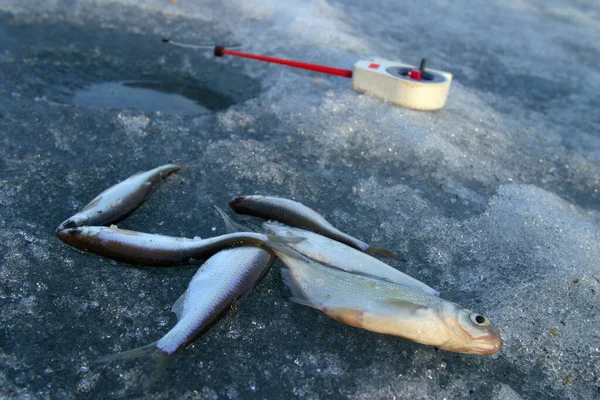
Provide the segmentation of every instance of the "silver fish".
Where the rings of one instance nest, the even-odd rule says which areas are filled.
[[[294,227],[306,229],[320,234],[372,255],[377,255],[402,259],[402,257],[393,253],[388,250],[372,246],[353,237],[337,229],[316,211],[296,201],[276,197],[257,195],[250,196],[239,196],[232,199],[229,203],[230,207],[238,214],[246,214],[260,217],[266,219],[273,219]]]
[[[409,287],[346,272],[324,266],[304,258],[300,255],[297,257],[275,250],[276,255],[283,261],[287,268],[282,269],[283,280],[292,292],[292,301],[320,310],[332,318],[343,323],[375,332],[397,336],[452,352],[488,355],[497,353],[502,348],[502,340],[498,332],[487,318],[451,302]]]
[[[215,320],[232,306],[241,302],[248,296],[272,263],[274,258],[272,254],[266,250],[254,247],[240,247],[235,249],[223,250],[209,258],[193,277],[186,291],[174,304],[172,310],[177,314],[178,322],[174,327],[158,341],[142,347],[99,359],[99,363],[122,359],[136,358],[149,354],[155,357],[157,365],[153,376],[145,382],[145,386],[149,385],[168,364],[174,355],[207,329]]]
[[[286,245],[306,257],[318,263],[343,270],[348,272],[372,277],[407,286],[420,291],[438,296],[439,292],[422,282],[363,252],[337,241],[313,232],[298,228],[294,228],[275,221],[267,221],[261,225],[267,232],[282,238],[287,236],[297,238],[301,237],[305,239],[295,243],[287,243]],[[231,221],[225,223],[231,226]]]
[[[248,232],[233,233],[205,239],[196,238],[191,239],[152,234],[121,229],[113,225],[109,227],[93,226],[86,226],[61,230],[58,234],[60,239],[71,246],[98,254],[105,257],[136,265],[155,266],[169,266],[195,264],[226,248],[245,246],[269,247],[273,244],[300,241],[304,239],[291,237],[281,238],[271,235]]]
[[[105,190],[96,197],[80,211],[60,224],[56,231],[57,234],[64,229],[90,225],[109,225],[124,219],[134,211],[146,201],[154,191],[160,183],[170,175],[181,169],[179,165],[167,164],[148,171],[138,173]]]

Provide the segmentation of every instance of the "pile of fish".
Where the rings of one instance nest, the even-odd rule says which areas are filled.
[[[500,335],[487,318],[439,297],[439,292],[372,256],[377,255],[395,257],[393,253],[369,245],[338,230],[315,211],[295,201],[270,196],[238,196],[228,203],[236,213],[257,216],[267,220],[260,225],[260,234],[233,221],[218,208],[230,233],[212,238],[179,238],[120,229],[114,224],[126,218],[148,199],[161,182],[182,167],[169,164],[147,171],[138,173],[102,192],[80,211],[59,225],[56,233],[60,239],[71,246],[130,264],[153,266],[172,266],[203,263],[185,291],[172,307],[178,318],[177,324],[158,341],[143,347],[104,358],[104,361],[153,353],[163,364],[181,350],[229,308],[241,303],[250,293],[277,257],[283,262],[282,277],[292,294],[291,301],[320,310],[332,318],[343,323],[372,331],[401,337],[449,351],[486,355],[497,353],[503,344]]]

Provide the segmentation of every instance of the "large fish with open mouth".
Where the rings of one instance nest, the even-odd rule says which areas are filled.
[[[199,263],[223,249],[244,246],[255,246],[268,248],[275,243],[291,243],[304,240],[303,238],[285,237],[249,232],[232,233],[204,239],[197,238],[193,239],[146,233],[122,229],[113,225],[109,227],[97,226],[86,226],[61,230],[58,235],[61,240],[74,247],[112,259],[136,265],[153,266],[173,266]]]
[[[80,211],[60,224],[56,231],[57,234],[61,231],[68,228],[74,228],[82,226],[100,226],[113,224],[122,220],[132,213],[147,200],[162,181],[172,174],[181,169],[180,165],[167,164],[148,171],[139,172],[128,178],[105,190],[97,196]]]
[[[368,254],[403,259],[401,256],[395,254],[388,250],[372,246],[343,232],[336,228],[317,212],[299,202],[283,198],[259,195],[253,195],[249,196],[238,196],[232,199],[229,203],[230,207],[238,214],[244,214],[256,216],[266,219],[273,219],[294,227],[305,229],[315,232],[367,253]]]
[[[264,275],[272,263],[274,258],[271,252],[257,247],[241,247],[221,251],[209,258],[193,277],[186,291],[173,305],[172,310],[176,313],[178,320],[177,324],[158,341],[142,347],[99,359],[100,363],[114,360],[134,358],[150,355],[154,356],[156,363],[156,370],[145,382],[144,386],[148,386],[167,365],[176,353],[184,348],[200,334],[204,332],[213,322],[233,305],[237,305],[243,302]]]
[[[282,271],[283,280],[292,292],[291,301],[317,309],[338,321],[353,326],[375,332],[397,336],[452,352],[488,355],[497,353],[502,348],[502,340],[498,332],[486,317],[441,298],[413,288],[360,275],[350,273],[321,265],[300,255],[291,255],[286,245],[283,252],[273,249],[286,266]]]

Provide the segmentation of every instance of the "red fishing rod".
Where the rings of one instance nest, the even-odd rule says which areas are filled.
[[[445,104],[448,94],[452,77],[451,73],[426,68],[426,63],[424,58],[419,67],[385,59],[359,60],[354,64],[354,70],[335,68],[327,66],[235,51],[238,47],[210,46],[201,46],[176,42],[168,39],[162,39],[163,42],[186,48],[208,50],[212,50],[215,56],[220,57],[228,55],[284,65],[293,67],[352,79],[352,88],[358,92],[374,95],[392,103],[405,107],[420,110],[437,110]]]
[[[213,49],[214,55],[218,57],[229,55],[280,64],[297,68],[309,70],[322,73],[345,77],[352,78],[353,74],[353,70],[340,69],[326,66],[277,58],[273,57],[258,55],[231,50],[222,46],[199,46],[181,43],[176,42],[168,39],[162,39],[163,42],[172,44],[177,46],[198,49]]]
[[[214,56],[221,57],[226,54],[229,55],[247,58],[263,61],[280,64],[297,68],[309,70],[343,77],[352,78],[353,74],[353,71],[315,64],[301,62],[266,56],[252,54],[229,50],[221,46],[215,46],[214,51]]]

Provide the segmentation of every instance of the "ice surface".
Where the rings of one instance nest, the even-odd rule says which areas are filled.
[[[488,358],[455,354],[345,326],[311,309],[288,302],[277,263],[239,312],[228,316],[186,350],[146,398],[377,398],[594,399],[600,390],[600,118],[598,113],[600,85],[600,9],[595,2],[498,1],[475,7],[465,1],[413,3],[309,0],[300,2],[248,1],[88,0],[22,1],[4,0],[0,10],[0,398],[121,398],[137,396],[136,383],[145,366],[138,363],[93,364],[96,358],[156,341],[176,322],[170,309],[195,272],[193,268],[134,268],[66,247],[54,235],[54,228],[108,186],[138,171],[174,161],[186,165],[119,227],[171,235],[210,237],[225,230],[212,205],[224,206],[234,194],[271,194],[295,199],[319,210],[333,224],[362,240],[404,254],[408,262],[393,265],[449,295],[452,299],[490,317],[506,341],[500,354]],[[241,44],[245,51],[346,68],[362,57],[385,57],[415,64],[424,56],[432,68],[451,71],[455,77],[446,107],[436,112],[415,112],[352,91],[350,80],[248,60],[165,46],[161,37],[201,44]],[[232,100],[228,109],[176,114],[115,106],[101,109],[75,106],[74,94],[90,85],[124,81],[158,82],[174,90],[187,88]]]

